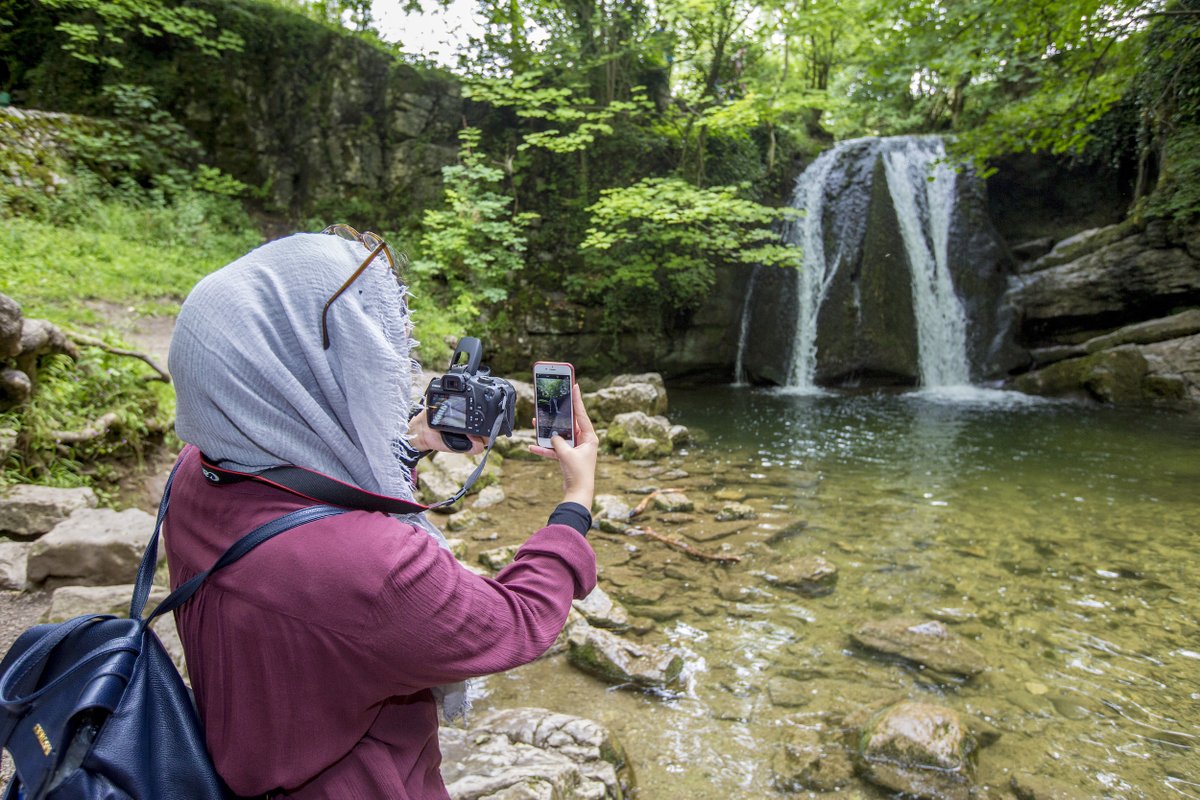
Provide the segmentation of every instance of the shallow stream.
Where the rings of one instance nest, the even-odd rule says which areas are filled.
[[[743,561],[727,566],[701,562],[643,538],[593,532],[603,587],[636,614],[658,619],[639,641],[671,645],[689,654],[687,689],[666,695],[609,687],[554,656],[483,682],[477,708],[535,705],[598,719],[620,736],[634,764],[640,800],[774,797],[771,759],[791,729],[818,727],[871,704],[902,698],[923,699],[951,706],[1001,734],[978,754],[978,783],[983,797],[1008,797],[1011,775],[1021,770],[1075,786],[1084,797],[1200,797],[1200,547],[1200,417],[1096,408],[976,391],[942,398],[920,395],[803,396],[733,387],[671,392],[671,417],[696,436],[685,452],[655,465],[602,461],[598,492],[619,495],[634,506],[648,487],[681,487],[697,508],[684,516],[647,515],[644,523],[706,551],[737,554]],[[989,669],[968,682],[937,680],[915,667],[855,650],[848,634],[864,622],[903,615],[940,620],[984,654]],[[506,461],[507,503],[465,534],[473,552],[518,541],[540,522],[558,487],[550,464]],[[773,586],[760,577],[774,565],[814,553],[839,567],[837,590],[816,600]],[[759,517],[740,523],[716,523],[717,491],[743,493]],[[840,796],[887,796],[865,783],[853,783]]]

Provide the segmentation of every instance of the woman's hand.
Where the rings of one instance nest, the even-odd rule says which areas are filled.
[[[556,435],[551,439],[552,449],[532,444],[529,449],[533,454],[558,461],[563,475],[564,502],[576,502],[590,511],[592,507],[599,442],[596,433],[584,407],[580,388],[576,383],[573,387],[574,448],[561,437]],[[536,431],[536,418],[533,425]]]
[[[443,439],[440,431],[430,428],[428,424],[427,410],[423,408],[420,412],[409,421],[409,427],[410,441],[413,447],[420,451],[435,450],[443,452],[463,452],[470,455],[476,455],[483,452],[486,446],[486,440],[477,436],[469,436],[473,447],[468,451],[457,451],[450,448]]]

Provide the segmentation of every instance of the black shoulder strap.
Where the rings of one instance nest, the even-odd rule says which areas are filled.
[[[224,485],[250,480],[265,483],[290,492],[312,502],[325,503],[351,509],[381,512],[391,514],[411,514],[425,511],[429,507],[414,502],[370,492],[315,471],[295,466],[276,466],[254,473],[246,473],[222,467],[202,455],[201,462],[204,478],[213,485]]]
[[[411,514],[449,506],[461,499],[481,475],[504,420],[502,415],[497,415],[483,457],[459,491],[452,497],[429,506],[401,499],[373,493],[318,472],[297,466],[276,466],[254,473],[241,472],[223,467],[201,454],[202,471],[206,480],[215,485],[223,485],[249,480],[265,483],[290,492],[313,502],[329,504],[352,509],[397,514]]]

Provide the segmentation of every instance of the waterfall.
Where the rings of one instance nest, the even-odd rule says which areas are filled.
[[[743,386],[747,383],[744,365],[745,349],[748,335],[751,311],[751,304],[760,267],[756,266],[748,283],[743,301],[734,373],[735,377],[734,386]]]
[[[909,139],[883,156],[888,187],[898,218],[912,273],[912,293],[916,319],[921,385],[928,388],[969,384],[970,373],[966,350],[966,321],[962,305],[955,293],[948,264],[949,227],[954,210],[956,173],[954,168],[946,163],[944,147],[938,139]]]
[[[744,300],[734,374],[740,384],[750,376],[775,380],[794,393],[818,392],[817,381],[830,385],[902,385],[917,383],[926,388],[969,384],[967,317],[952,280],[952,272],[972,263],[968,254],[950,250],[951,227],[963,232],[966,222],[956,205],[960,180],[953,165],[945,163],[945,147],[938,137],[895,137],[847,140],[820,154],[796,180],[790,205],[802,214],[782,228],[781,239],[803,249],[802,266],[793,270],[756,268]]]
[[[827,276],[831,273],[824,249],[824,218],[826,185],[830,174],[841,153],[835,149],[821,154],[799,178],[794,190],[792,205],[804,214],[800,220],[789,225],[784,236],[785,241],[799,246],[803,255],[802,265],[796,272],[797,305],[791,362],[787,378],[787,387],[808,391],[815,390],[816,346],[817,316],[828,285]]]

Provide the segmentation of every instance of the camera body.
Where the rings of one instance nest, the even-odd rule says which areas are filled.
[[[445,442],[455,450],[466,451],[472,447],[467,435],[489,438],[498,418],[500,422],[498,434],[511,436],[515,419],[516,391],[512,384],[502,378],[491,376],[489,367],[481,364],[482,348],[480,341],[472,337],[463,337],[453,355],[447,373],[431,380],[426,392],[426,404],[429,426],[441,432]]]

